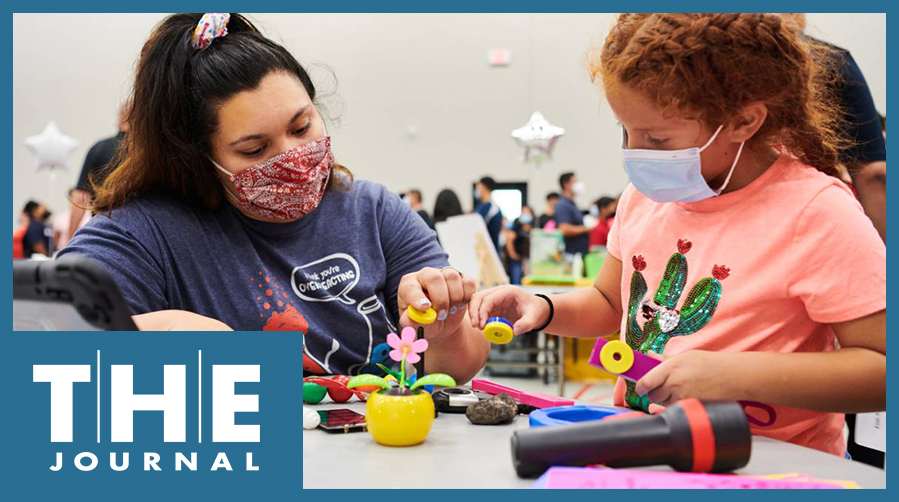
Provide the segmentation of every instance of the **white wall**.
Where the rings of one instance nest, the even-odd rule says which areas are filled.
[[[384,183],[394,191],[422,188],[427,208],[431,208],[437,192],[444,187],[454,188],[468,210],[471,182],[486,173],[501,181],[531,181],[530,203],[540,210],[544,193],[557,189],[558,174],[573,169],[589,186],[582,205],[604,193],[617,193],[627,184],[619,156],[620,134],[585,70],[584,50],[603,39],[614,17],[608,14],[260,14],[253,16],[265,33],[283,43],[320,78],[323,91],[329,87],[330,74],[315,65],[324,64],[337,75],[337,98],[326,101],[332,113],[339,111],[339,123],[331,127],[336,156],[358,176]],[[76,181],[87,150],[95,141],[114,134],[117,105],[127,94],[134,62],[153,25],[165,16],[158,14],[14,14],[13,31],[13,145],[14,219],[28,198],[46,201],[54,212],[66,210],[66,192]],[[851,50],[866,76],[879,110],[886,113],[886,14],[809,14],[810,33]],[[50,119],[81,143],[70,159],[70,167],[51,184],[47,172],[35,173],[23,138],[39,133]],[[523,164],[509,131],[524,124],[533,110],[540,110],[550,122],[568,129],[557,145],[553,160],[538,168]],[[501,46],[512,50],[512,66],[492,69],[487,63],[487,50]]]

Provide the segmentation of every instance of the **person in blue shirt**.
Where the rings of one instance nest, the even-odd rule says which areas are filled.
[[[533,227],[534,221],[534,214],[532,209],[528,206],[523,206],[520,217],[514,220],[508,233],[508,237],[505,244],[505,248],[510,279],[510,284],[520,284],[524,275],[524,262],[529,258],[530,244],[530,233]]]
[[[285,48],[264,36],[240,14],[175,14],[161,21],[140,53],[128,117],[129,131],[114,167],[97,190],[92,209],[95,214],[59,255],[80,254],[94,259],[109,271],[142,330],[300,330],[304,337],[303,372],[357,375],[385,361],[387,335],[404,326],[416,326],[406,314],[407,306],[437,310],[437,321],[423,329],[428,344],[425,373],[446,372],[461,382],[469,380],[485,363],[490,348],[481,331],[471,326],[465,306],[477,288],[475,281],[448,266],[447,256],[424,221],[385,186],[354,178],[348,169],[336,163],[316,100],[316,90],[307,72]]]
[[[51,213],[43,204],[33,201],[28,201],[23,209],[23,213],[27,219],[27,229],[22,239],[24,258],[31,258],[34,254],[38,254],[49,257],[53,254],[52,242],[48,234],[48,221]]]
[[[483,217],[491,240],[498,253],[502,252],[501,251],[499,239],[502,228],[503,215],[498,205],[492,201],[491,197],[493,191],[496,187],[496,183],[492,177],[483,177],[476,183],[474,193],[475,198],[478,202],[475,211]]]
[[[574,201],[575,196],[583,193],[585,186],[583,182],[578,180],[575,173],[567,172],[560,176],[559,181],[561,192],[561,196],[555,207],[554,216],[558,228],[563,234],[566,253],[573,254],[579,253],[583,255],[587,254],[589,245],[589,229],[584,225],[583,214]]]
[[[828,77],[828,89],[838,100],[844,115],[841,134],[850,141],[839,149],[840,162],[846,167],[860,203],[885,242],[886,236],[886,160],[885,127],[875,106],[871,91],[861,70],[849,51],[840,47],[818,40],[806,34],[807,38],[825,45],[831,50],[827,57],[832,58],[827,68],[836,74]],[[795,24],[798,30],[805,32],[807,22],[805,13],[783,13],[784,19]]]

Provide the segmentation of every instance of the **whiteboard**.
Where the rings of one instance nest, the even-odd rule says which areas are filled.
[[[479,214],[474,213],[451,217],[435,226],[442,245],[449,256],[449,264],[465,275],[476,279],[481,289],[509,283],[509,279],[503,267],[502,262],[491,240],[484,221]]]

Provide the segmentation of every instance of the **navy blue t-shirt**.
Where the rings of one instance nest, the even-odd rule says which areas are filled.
[[[34,253],[35,251],[34,246],[39,243],[44,243],[45,252],[53,254],[50,248],[50,240],[47,234],[47,226],[41,222],[32,220],[29,224],[26,232],[23,238],[23,252],[25,258],[30,258]]]
[[[567,224],[581,226],[584,224],[583,217],[583,213],[578,209],[573,200],[566,197],[562,196],[555,207],[554,218],[558,225]],[[589,246],[589,234],[585,234],[575,237],[564,237],[565,248],[565,252],[571,254],[580,253],[586,256]]]
[[[94,216],[58,256],[80,253],[96,259],[110,272],[134,314],[170,309],[186,310],[217,319],[237,330],[303,330],[306,354],[326,373],[352,375],[376,371],[375,362],[384,362],[387,354],[386,335],[397,330],[398,320],[397,289],[402,276],[429,266],[439,268],[449,265],[447,256],[424,221],[385,186],[357,179],[348,192],[329,190],[316,210],[293,223],[265,223],[246,217],[226,201],[216,210],[202,209],[161,195],[138,197],[107,215]]]
[[[851,54],[844,49],[828,44],[834,50],[841,78],[835,86],[844,115],[843,134],[854,143],[840,152],[840,160],[848,166],[886,160],[886,146],[881,123],[870,90],[860,69]]]

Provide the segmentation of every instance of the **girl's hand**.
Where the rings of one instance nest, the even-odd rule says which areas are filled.
[[[639,395],[647,395],[652,402],[666,406],[683,399],[692,398],[715,400],[736,400],[741,398],[736,391],[740,375],[732,375],[729,370],[733,366],[729,363],[731,354],[727,353],[693,350],[669,357],[661,357],[656,354],[650,354],[654,357],[660,358],[664,361],[645,375],[637,382],[635,390]]]
[[[549,304],[543,299],[526,292],[520,288],[512,286],[501,286],[475,293],[469,305],[469,315],[472,327],[480,329],[484,328],[488,319],[492,317],[502,317],[513,323],[513,334],[518,335],[529,332],[545,323],[549,316]]]
[[[234,331],[230,327],[220,321],[191,312],[180,310],[164,310],[131,316],[140,331]]]
[[[617,407],[628,407],[625,400],[626,392],[626,382],[624,378],[618,377],[614,386],[613,393],[613,405]]]
[[[440,269],[426,267],[419,271],[403,276],[398,289],[397,301],[401,317],[400,322],[404,326],[416,327],[421,326],[411,320],[406,312],[409,305],[422,312],[433,307],[437,313],[437,321],[430,325],[425,325],[425,338],[430,340],[457,331],[465,315],[466,308],[477,288],[476,280],[464,276],[451,266]]]

